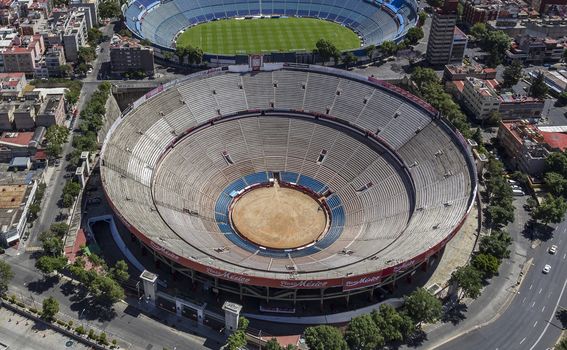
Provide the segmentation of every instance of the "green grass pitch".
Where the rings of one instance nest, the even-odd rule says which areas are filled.
[[[360,41],[356,33],[345,27],[338,24],[323,20],[311,18],[267,18],[265,19],[241,20],[231,19],[215,21],[202,24],[190,28],[179,36],[177,42],[178,46],[192,46],[201,48],[206,53],[231,55],[238,54],[256,54],[274,52],[312,51],[317,41],[323,38],[329,40],[341,51],[360,47]]]

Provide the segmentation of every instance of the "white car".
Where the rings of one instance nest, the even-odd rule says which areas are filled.
[[[555,254],[557,250],[557,246],[556,245],[552,245],[549,249],[548,252],[551,254]]]
[[[546,274],[550,272],[551,268],[552,267],[548,264],[546,264],[543,269],[544,270],[542,270],[544,274]]]

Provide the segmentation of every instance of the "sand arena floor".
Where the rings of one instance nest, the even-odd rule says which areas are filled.
[[[291,188],[280,187],[276,184],[272,187],[255,189],[245,194],[237,200],[233,207],[231,215],[233,225],[240,234],[247,239],[263,247],[282,249],[300,247],[308,244],[316,240],[324,233],[327,222],[327,217],[325,211],[318,201],[299,191]]]

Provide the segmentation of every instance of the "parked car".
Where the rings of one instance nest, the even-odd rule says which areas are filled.
[[[542,272],[545,274],[549,273],[551,269],[551,266],[548,264],[546,264],[543,269]]]
[[[526,194],[521,190],[517,189],[513,189],[513,191],[512,191],[514,196],[523,196]]]
[[[556,253],[557,249],[557,246],[556,245],[552,245],[549,249],[550,250],[548,250],[551,255],[552,253],[552,255]]]

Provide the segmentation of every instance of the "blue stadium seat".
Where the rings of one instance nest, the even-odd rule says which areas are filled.
[[[326,188],[325,184],[322,183],[316,180],[304,175],[301,175],[297,184],[301,186],[305,187],[313,191],[314,192],[319,193],[323,192]]]
[[[265,172],[259,172],[257,173],[251,174],[244,177],[244,181],[248,184],[246,185],[252,185],[265,183],[269,182],[268,174]]]
[[[331,227],[340,227],[344,226],[345,222],[345,215],[344,210],[342,206],[338,206],[340,207],[336,207],[331,210]]]
[[[280,178],[283,182],[290,183],[297,183],[298,175],[298,174],[291,172],[281,172],[280,174]]]

